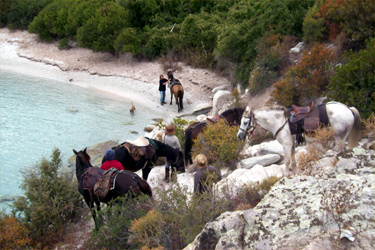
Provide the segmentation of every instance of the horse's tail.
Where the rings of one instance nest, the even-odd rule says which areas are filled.
[[[183,107],[183,93],[181,89],[179,87],[178,94],[178,102],[180,107],[180,111],[182,111]]]
[[[358,145],[358,143],[361,137],[361,117],[359,111],[354,107],[350,107],[349,109],[351,110],[354,116],[354,123],[350,132],[348,139],[348,144],[349,148],[352,148]]]
[[[188,166],[189,161],[190,157],[190,153],[192,146],[192,141],[191,136],[192,132],[192,128],[190,128],[186,130],[185,135],[185,142],[184,151],[185,165]]]
[[[137,178],[137,182],[140,188],[141,192],[151,197],[152,197],[152,190],[150,186],[147,182],[147,181],[144,180],[140,178]]]

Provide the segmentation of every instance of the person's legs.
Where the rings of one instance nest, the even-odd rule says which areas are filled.
[[[165,92],[167,91],[162,91],[162,103],[165,103]]]
[[[163,104],[163,100],[165,99],[163,99],[165,95],[165,92],[163,91],[159,91],[160,93],[160,103]]]
[[[169,164],[167,158],[165,158],[165,176],[164,180],[167,182],[169,182],[170,165]]]

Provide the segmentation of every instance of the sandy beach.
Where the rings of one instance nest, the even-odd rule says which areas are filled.
[[[31,34],[26,31],[13,31],[3,28],[0,32],[0,69],[19,73],[54,79],[63,82],[110,93],[132,101],[135,105],[140,104],[154,110],[164,109],[165,119],[171,118],[178,115],[174,100],[172,105],[160,106],[159,99],[158,83],[160,74],[167,75],[162,69],[162,65],[158,62],[140,62],[134,59],[130,55],[126,54],[117,57],[107,53],[101,53],[82,48],[74,48],[67,50],[58,50],[57,42],[49,43],[41,43],[35,34]],[[191,113],[198,104],[212,101],[213,94],[211,90],[216,87],[230,84],[228,80],[208,70],[194,68],[180,63],[181,69],[174,72],[174,76],[182,82],[185,90],[183,114]],[[168,89],[166,95],[166,102],[170,102],[170,94]]]

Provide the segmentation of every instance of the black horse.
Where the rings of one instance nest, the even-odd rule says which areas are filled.
[[[76,155],[76,175],[78,182],[78,190],[91,210],[95,225],[97,227],[96,214],[94,207],[96,204],[96,210],[100,211],[100,201],[98,196],[97,198],[93,191],[95,183],[106,171],[96,167],[93,167],[90,162],[90,156],[87,154],[86,149],[78,152],[73,149],[73,151]],[[123,171],[117,175],[114,187],[108,193],[101,201],[107,204],[118,197],[125,197],[126,195],[130,195],[130,197],[138,196],[142,194],[145,194],[152,197],[152,192],[151,188],[147,182],[134,173],[129,171]]]
[[[159,141],[151,139],[148,139],[152,145],[154,145],[156,151],[155,156],[150,159],[145,159],[143,156],[139,161],[135,161],[127,149],[123,146],[124,143],[112,148],[115,152],[115,159],[122,163],[123,167],[127,170],[134,172],[138,171],[138,170],[142,169],[142,176],[144,180],[147,180],[149,174],[152,168],[154,163],[156,163],[158,157],[165,157],[172,162],[172,171],[175,170],[181,172],[185,172],[183,153],[177,149],[175,149],[172,147]],[[103,157],[102,164],[107,160]]]
[[[218,121],[220,119],[225,119],[228,124],[232,126],[233,125],[237,126],[240,125],[242,116],[244,109],[242,108],[234,108],[225,111],[221,114],[211,119],[207,118],[207,121],[201,122],[196,122],[189,126],[185,131],[185,145],[184,150],[185,160],[185,164],[188,165],[189,163],[192,164],[192,159],[191,152],[194,142],[197,138],[199,134],[203,132],[204,128],[210,123],[214,123]]]

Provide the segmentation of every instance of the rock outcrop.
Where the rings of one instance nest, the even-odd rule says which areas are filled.
[[[373,150],[368,151],[361,148],[355,148],[354,150],[336,155],[337,163],[332,167],[321,168],[322,173],[312,176],[302,175],[289,178],[284,178],[274,185],[270,191],[255,208],[243,211],[227,212],[218,217],[215,221],[207,223],[204,229],[186,249],[336,249],[375,249],[375,204],[374,200],[375,188],[375,167],[374,160],[375,154]],[[352,234],[353,238],[346,236]]]

